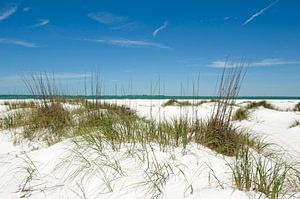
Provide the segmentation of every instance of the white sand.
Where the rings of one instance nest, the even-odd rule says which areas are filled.
[[[149,168],[147,164],[139,159],[136,155],[128,155],[129,146],[125,146],[118,152],[106,149],[106,159],[101,160],[106,163],[118,161],[121,166],[123,174],[119,174],[109,167],[101,166],[101,170],[96,164],[91,164],[89,168],[84,167],[84,163],[71,153],[71,149],[76,149],[72,141],[67,140],[49,147],[42,145],[31,146],[26,143],[13,146],[14,136],[21,129],[14,131],[1,131],[0,136],[0,198],[84,198],[85,193],[87,198],[151,198],[151,186],[145,182],[147,179],[145,171],[154,171],[155,167]],[[252,192],[244,192],[236,190],[232,184],[231,173],[228,165],[234,159],[217,154],[209,149],[195,144],[188,145],[186,151],[181,148],[162,152],[156,144],[152,144],[154,156],[150,153],[149,162],[155,162],[155,157],[158,163],[169,165],[176,175],[170,175],[162,189],[165,198],[197,198],[214,199],[225,198],[238,199],[259,198],[260,194]],[[275,143],[293,154],[294,158],[300,159],[300,126],[289,128],[292,122],[296,119],[300,120],[300,113],[290,111],[298,101],[288,100],[274,100],[270,103],[282,111],[259,108],[252,111],[250,119],[235,124],[248,129],[250,133],[258,134],[265,137],[266,141]],[[206,119],[212,111],[213,103],[203,104],[195,109],[191,107],[160,107],[165,100],[106,100],[119,104],[123,104],[136,110],[140,115],[157,120],[165,120],[182,116],[192,117],[195,112],[198,118]],[[77,152],[82,152],[91,160],[99,161],[99,155],[93,151],[80,151],[84,149],[77,149]],[[24,185],[30,173],[29,166],[37,169],[31,176],[30,181],[26,187],[30,189],[20,193],[20,185]],[[0,100],[0,118],[7,114],[7,109]],[[76,106],[64,105],[69,110],[79,108]],[[245,100],[238,100],[239,107],[245,105]],[[108,184],[110,184],[112,191],[108,191]],[[136,151],[132,151],[133,154],[141,154]],[[76,174],[72,180],[70,174]],[[39,150],[33,150],[36,146]],[[218,184],[219,180],[223,187]],[[109,179],[110,183],[104,180]],[[217,176],[218,180],[212,176]],[[298,194],[295,198],[300,197]]]

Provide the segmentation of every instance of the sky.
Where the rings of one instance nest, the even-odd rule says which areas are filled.
[[[96,73],[100,74],[103,94],[153,94],[176,95],[192,95],[192,86],[196,84],[199,76],[199,95],[214,95],[216,91],[216,84],[226,60],[231,60],[227,67],[232,67],[242,59],[249,66],[239,95],[248,96],[300,96],[300,0],[187,0],[183,1],[165,0],[142,0],[88,0],[22,0],[0,0],[0,94],[23,94],[27,92],[22,80],[30,75],[43,73],[53,74],[64,89],[73,94],[80,94],[83,90],[85,79],[91,79]]]

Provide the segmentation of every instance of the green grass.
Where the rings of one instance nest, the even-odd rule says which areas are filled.
[[[251,137],[231,125],[225,126],[215,121],[204,122],[197,120],[189,120],[185,118],[174,119],[169,121],[157,122],[151,121],[138,116],[135,112],[127,107],[106,103],[98,103],[91,101],[81,101],[76,103],[83,105],[78,110],[70,111],[64,109],[61,102],[51,103],[46,106],[39,106],[23,112],[21,110],[10,116],[5,118],[2,122],[2,128],[11,128],[24,127],[23,138],[30,140],[44,140],[49,146],[64,139],[71,137],[81,136],[92,144],[100,147],[102,142],[108,142],[116,150],[120,149],[121,145],[127,143],[135,143],[146,144],[152,142],[158,143],[162,149],[169,147],[185,147],[191,142],[199,143],[225,155],[233,156],[242,144],[250,145],[254,147],[254,142]]]
[[[270,157],[265,157],[254,153],[247,147],[243,147],[236,155],[234,163],[230,163],[228,164],[232,171],[233,177],[233,183],[238,190],[254,191],[259,192],[263,194],[267,197],[271,199],[276,199],[284,197],[288,193],[296,193],[299,186],[300,186],[300,182],[297,178],[298,171],[288,164],[280,159],[270,159]]]
[[[296,104],[294,110],[296,111],[300,111],[300,102]]]
[[[289,128],[293,128],[299,126],[300,126],[300,120],[295,120],[290,126]]]
[[[21,111],[17,111],[13,113],[11,113],[6,116],[2,118],[0,118],[0,128],[3,129],[10,129],[22,127],[26,126],[27,122],[27,116],[30,115],[31,112],[27,110],[23,110]]]
[[[213,99],[205,101],[201,101],[193,103],[189,101],[179,101],[175,99],[170,99],[161,105],[164,107],[171,106],[198,106],[199,106],[205,103],[216,102],[218,101],[215,99]]]
[[[263,107],[268,109],[272,109],[275,110],[275,107],[271,104],[266,101],[261,101],[257,102],[252,102],[248,104],[245,108],[248,109],[254,109],[259,107]]]
[[[153,152],[154,163],[148,160],[151,153],[147,148],[153,143],[158,144],[161,150],[179,147],[185,148],[190,143],[198,143],[226,156],[235,157],[235,162],[230,167],[233,174],[234,184],[239,190],[256,191],[262,193],[272,199],[277,198],[288,189],[287,182],[295,182],[292,170],[295,171],[282,162],[274,162],[263,156],[269,145],[265,143],[258,137],[253,137],[240,128],[233,125],[231,118],[238,120],[247,119],[249,115],[249,110],[262,106],[266,108],[275,109],[272,105],[264,101],[250,103],[243,109],[239,109],[234,114],[233,107],[238,92],[241,73],[238,69],[232,68],[227,79],[222,76],[218,100],[213,100],[215,103],[211,117],[206,121],[202,121],[195,118],[189,119],[181,115],[178,119],[157,122],[141,117],[134,111],[125,106],[101,102],[98,98],[94,100],[74,99],[64,99],[55,93],[55,89],[45,85],[39,85],[41,81],[33,79],[35,83],[43,89],[32,92],[42,93],[42,98],[37,105],[20,103],[8,104],[13,109],[22,109],[2,119],[0,128],[12,128],[23,127],[24,131],[21,139],[36,140],[44,140],[49,146],[66,138],[72,138],[78,149],[74,151],[75,155],[83,165],[69,177],[75,177],[83,168],[88,175],[92,164],[97,167],[96,171],[100,174],[107,188],[105,191],[109,192],[113,191],[113,182],[118,178],[110,179],[105,172],[107,168],[113,170],[118,177],[124,175],[120,164],[117,159],[112,158],[104,153],[109,148],[114,151],[121,151],[122,146],[130,147],[125,149],[136,151],[136,146],[142,146],[141,152],[133,154],[149,166],[145,171],[146,183],[150,185],[149,193],[155,197],[161,197],[163,189],[169,176],[175,174],[174,170],[170,168],[170,164],[158,163]],[[194,104],[190,102],[171,99],[164,103],[163,106],[196,106],[208,101],[203,101]],[[63,108],[64,103],[81,105],[77,110],[69,111]],[[91,161],[86,158],[91,149],[97,152],[96,160]],[[259,156],[253,156],[252,151],[258,152]],[[25,108],[30,108],[30,110],[21,110]],[[31,177],[32,171],[28,171]],[[37,87],[32,85],[31,89]]]
[[[24,129],[24,138],[31,140],[37,136],[37,137],[41,136],[49,145],[51,145],[60,141],[65,137],[67,137],[69,131],[72,125],[72,121],[70,112],[64,109],[60,103],[56,102],[51,104],[47,106],[42,106],[38,107],[31,112],[27,117],[27,123]],[[35,135],[40,132],[46,129],[46,132],[41,135]]]
[[[249,111],[248,109],[240,108],[235,112],[235,114],[233,116],[233,120],[239,120],[237,121],[245,120],[249,118]]]
[[[9,102],[11,101],[5,101],[4,104],[5,105],[9,107],[9,110],[21,109],[28,108],[34,108],[36,107],[36,103],[33,101],[15,101]]]
[[[195,140],[196,142],[209,148],[221,154],[229,156],[235,156],[242,146],[247,146],[251,148],[256,151],[261,152],[266,148],[268,144],[264,143],[259,137],[252,136],[241,129],[232,125],[227,126],[222,124],[214,124],[212,120],[208,120],[210,121],[200,123],[198,127],[196,127]]]
[[[192,104],[191,102],[187,101],[179,101],[175,99],[171,99],[167,101],[162,105],[163,107],[170,106],[191,106]]]

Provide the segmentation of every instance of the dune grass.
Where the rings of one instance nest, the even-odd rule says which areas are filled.
[[[205,103],[210,103],[218,101],[215,99],[205,100],[197,102],[183,101],[179,100],[181,101],[174,99],[170,99],[168,100],[162,104],[162,107],[173,106],[178,106],[182,107],[187,106],[199,106]]]
[[[169,99],[169,100],[165,102],[162,106],[164,107],[169,106],[192,106],[193,104],[191,102],[187,101],[179,101],[175,99]]]
[[[257,102],[253,102],[249,103],[246,107],[240,108],[236,111],[235,112],[232,118],[234,120],[239,121],[246,120],[248,119],[250,114],[250,110],[255,109],[259,107],[263,107],[269,109],[275,110],[275,107],[271,104],[266,101],[261,101]]]
[[[9,110],[21,109],[30,108],[34,108],[36,107],[36,103],[32,100],[28,101],[6,101],[5,100],[4,105],[8,106]]]
[[[235,112],[235,114],[233,116],[233,120],[237,120],[240,121],[245,120],[249,118],[249,111],[248,109],[240,108]]]
[[[300,120],[294,120],[294,121],[290,126],[289,128],[293,128],[299,126],[300,126]]]
[[[224,70],[221,77],[218,99],[216,101],[213,113],[209,120],[204,122],[194,119],[190,121],[186,118],[175,119],[171,121],[155,122],[140,117],[133,111],[126,107],[102,102],[100,96],[95,99],[90,101],[82,99],[70,101],[61,97],[61,93],[55,83],[54,78],[50,78],[46,75],[35,76],[25,82],[32,96],[39,97],[38,105],[34,108],[24,117],[13,117],[13,122],[8,123],[10,127],[16,127],[21,123],[24,127],[24,137],[30,140],[41,137],[50,145],[69,137],[88,135],[89,139],[105,140],[111,143],[115,149],[120,148],[120,144],[125,143],[146,143],[155,142],[160,144],[161,148],[168,146],[181,146],[185,147],[189,142],[197,142],[225,155],[234,155],[241,144],[245,143],[248,138],[242,134],[240,130],[232,125],[230,120],[233,112],[232,108],[239,91],[240,83],[243,76],[243,67],[238,67]],[[80,104],[81,108],[71,112],[63,108],[64,103]],[[176,100],[170,100],[166,103],[173,104],[186,105],[191,103],[179,102]],[[96,87],[96,94],[100,89]]]
[[[249,110],[250,109],[254,109],[259,107],[263,107],[268,109],[272,109],[275,110],[275,107],[271,104],[266,101],[259,101],[257,102],[252,102],[248,104],[245,108]]]
[[[296,111],[300,111],[300,102],[296,104],[294,110]]]
[[[272,161],[261,158],[256,160],[249,151],[253,150],[260,154],[269,146],[257,137],[253,137],[242,129],[232,124],[232,118],[239,120],[246,119],[248,115],[248,110],[262,106],[266,108],[274,108],[271,104],[264,101],[254,102],[235,112],[233,108],[236,101],[244,74],[242,65],[239,67],[227,68],[223,71],[218,92],[218,98],[215,102],[211,116],[205,121],[194,118],[190,119],[184,116],[168,121],[153,121],[142,117],[128,107],[103,102],[100,95],[93,100],[79,99],[72,100],[63,98],[56,85],[46,76],[34,77],[31,82],[27,80],[27,85],[34,96],[38,98],[37,103],[28,105],[15,103],[11,108],[15,109],[30,108],[30,110],[18,110],[12,115],[7,116],[1,123],[2,128],[12,128],[23,127],[23,138],[31,140],[42,140],[51,145],[66,138],[72,138],[79,149],[74,152],[81,160],[86,169],[92,164],[96,165],[107,187],[106,191],[113,192],[113,180],[107,177],[103,167],[108,167],[116,172],[118,176],[123,175],[122,169],[117,160],[110,163],[108,156],[103,154],[108,145],[114,151],[119,151],[130,143],[130,150],[136,150],[135,146],[142,146],[141,153],[136,155],[142,160],[146,162],[150,152],[145,150],[153,143],[158,144],[161,150],[178,147],[185,148],[191,142],[200,144],[226,156],[235,157],[235,162],[231,167],[235,186],[241,190],[252,190],[260,192],[273,199],[285,192],[291,169],[284,164],[279,163],[271,164]],[[170,175],[174,175],[174,171],[169,169],[170,164],[157,164],[152,165],[152,170],[146,169],[145,176],[149,185],[151,185],[150,192],[154,196],[160,196],[167,180]],[[86,155],[78,150],[80,149],[97,151],[99,157],[103,157],[107,163],[87,160]],[[166,102],[163,106],[185,106],[196,105],[189,102],[180,102],[174,99]],[[63,107],[67,104],[80,105],[76,110],[69,110]]]
[[[282,159],[277,156],[277,158],[273,159],[270,157],[265,157],[253,152],[249,147],[242,147],[236,155],[234,163],[228,164],[232,171],[233,177],[233,183],[238,190],[255,191],[259,192],[271,199],[275,199],[284,198],[289,192],[289,197],[299,191],[300,182],[298,178],[298,171],[293,167]]]

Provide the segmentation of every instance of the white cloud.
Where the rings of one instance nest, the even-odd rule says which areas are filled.
[[[9,44],[21,46],[31,48],[35,48],[39,46],[34,43],[23,40],[15,39],[4,38],[0,38],[0,43],[5,44]]]
[[[38,23],[32,26],[35,27],[39,27],[44,26],[50,23],[50,20],[46,19],[41,19],[37,21],[39,22]]]
[[[283,65],[287,65],[300,64],[300,61],[283,60],[275,58],[271,59],[266,59],[256,62],[251,63],[250,65],[253,66],[266,66]]]
[[[98,12],[96,13],[89,13],[88,16],[89,17],[94,20],[98,22],[103,24],[108,25],[118,24],[127,20],[127,17],[122,17],[114,15],[110,13],[104,12]]]
[[[93,40],[85,39],[87,41],[95,42],[99,43],[103,43],[112,45],[128,47],[140,47],[144,46],[160,48],[170,48],[167,46],[159,43],[144,41],[140,40],[136,40],[120,39],[115,39],[105,40],[101,39],[97,40]]]
[[[51,77],[51,75],[53,76],[54,74],[55,79],[78,79],[91,77],[94,75],[91,73],[55,73],[53,74],[49,74]]]
[[[167,27],[169,23],[167,22],[169,21],[165,21],[163,25],[153,31],[152,36],[155,37],[156,37],[158,33]]]
[[[283,60],[276,58],[273,58],[269,59],[264,59],[259,61],[247,63],[250,67],[263,67],[272,66],[285,65],[289,65],[300,64],[300,61],[288,60]],[[223,68],[226,64],[226,67],[237,67],[240,62],[238,61],[227,61],[227,62],[224,60],[217,60],[212,62],[207,66],[218,68]]]
[[[94,20],[98,22],[108,26],[113,30],[117,30],[128,31],[128,32],[132,31],[138,27],[139,23],[132,21],[127,17],[121,16],[117,16],[107,12],[96,12],[94,13],[89,13],[88,16],[89,17]]]
[[[1,22],[6,19],[10,16],[14,14],[17,10],[17,6],[15,6],[8,9],[4,10],[0,13],[0,22]]]
[[[253,20],[257,17],[263,14],[264,14],[265,10],[266,11],[280,0],[276,0],[269,5],[258,12],[254,14],[243,23],[243,25],[245,25],[252,21]]]

